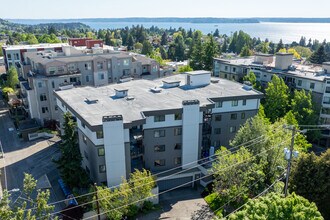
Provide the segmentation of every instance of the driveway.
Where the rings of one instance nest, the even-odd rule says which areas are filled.
[[[197,220],[205,220],[213,218],[213,214],[210,210],[207,204],[200,194],[201,190],[197,190],[192,188],[182,188],[165,193],[160,195],[160,204],[162,209],[137,218],[139,220],[169,219],[180,220],[186,220],[190,219]]]

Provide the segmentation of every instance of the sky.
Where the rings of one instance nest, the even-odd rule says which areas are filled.
[[[54,19],[77,18],[112,18],[135,17],[225,17],[229,18],[236,17],[330,17],[329,11],[330,7],[330,0],[278,0],[274,1],[258,0],[0,0],[0,9],[1,7],[0,18],[33,19]]]

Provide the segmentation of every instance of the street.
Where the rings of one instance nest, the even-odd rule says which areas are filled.
[[[58,148],[59,137],[55,137],[49,140],[39,139],[35,141],[24,141],[19,139],[16,132],[17,132],[12,121],[9,116],[9,114],[3,99],[0,96],[0,140],[2,144],[4,155],[0,158],[1,178],[1,182],[2,188],[8,188],[6,190],[19,189],[22,193],[24,173],[30,173],[36,180],[41,179],[48,179],[52,187],[49,189],[51,193],[50,198],[48,202],[53,202],[64,199],[64,196],[57,182],[59,175],[55,165],[52,161],[52,158],[57,158],[60,152]],[[64,203],[60,203],[55,205],[55,210],[58,211],[65,207]],[[43,186],[45,181],[39,181],[36,187],[44,188]],[[15,195],[20,195],[16,191]]]

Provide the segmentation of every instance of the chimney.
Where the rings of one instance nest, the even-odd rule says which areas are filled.
[[[291,53],[276,53],[275,68],[275,69],[282,70],[288,70],[291,65],[292,65],[293,59],[293,54]]]

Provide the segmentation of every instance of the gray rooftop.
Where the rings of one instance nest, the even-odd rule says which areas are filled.
[[[248,91],[244,89],[242,84],[224,79],[220,79],[218,83],[212,83],[206,86],[197,88],[188,87],[185,85],[185,73],[164,78],[170,81],[181,81],[181,86],[179,87],[166,89],[161,87],[164,79],[148,80],[142,79],[118,84],[114,84],[96,88],[94,87],[80,87],[69,90],[56,91],[57,96],[65,102],[79,115],[92,126],[101,125],[103,116],[114,115],[122,115],[125,123],[129,123],[136,120],[145,119],[142,112],[177,109],[182,109],[182,101],[195,99],[199,100],[201,107],[213,103],[209,98],[235,97],[251,96],[255,95],[259,97],[263,94],[252,90]],[[115,90],[122,90],[128,88],[128,97],[122,98],[115,97]],[[159,93],[154,93],[149,90],[156,87],[163,90]]]

